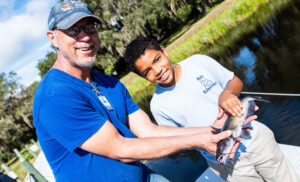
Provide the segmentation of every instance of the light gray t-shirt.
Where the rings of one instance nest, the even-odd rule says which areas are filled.
[[[182,72],[180,78],[176,84],[170,87],[162,87],[158,84],[150,104],[151,111],[156,121],[160,125],[164,125],[182,127],[200,127],[211,126],[218,116],[219,110],[218,100],[219,96],[226,86],[229,80],[233,79],[234,73],[226,69],[213,59],[210,57],[203,55],[196,54],[178,63],[182,67]],[[215,156],[203,150],[200,150],[203,155],[206,159],[216,163]]]

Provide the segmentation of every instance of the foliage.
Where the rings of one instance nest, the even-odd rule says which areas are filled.
[[[104,72],[107,74],[118,73],[117,77],[120,78],[128,69],[117,62],[122,62],[125,47],[130,41],[139,36],[151,36],[159,40],[161,40],[173,34],[180,27],[185,25],[187,21],[204,15],[206,9],[215,3],[221,1],[205,0],[163,0],[165,1],[157,0],[81,0],[87,3],[89,7],[102,21],[98,34],[100,39],[100,49],[97,55],[96,61],[92,69]],[[38,67],[41,77],[43,77],[53,64],[56,58],[55,53],[50,51],[43,60],[40,60]]]
[[[274,0],[271,6],[268,0],[257,0],[253,1],[241,0],[236,2],[228,8],[220,15],[201,28],[196,30],[191,36],[186,39],[173,49],[168,52],[169,57],[173,63],[180,61],[193,54],[198,53],[210,55],[215,55],[221,53],[226,47],[230,45],[241,36],[257,27],[261,23],[269,19],[274,13],[283,8],[293,0],[282,0],[274,2]],[[150,84],[145,80],[141,80],[137,75],[129,77],[131,81],[125,84],[129,90],[136,102],[139,102],[139,99],[144,97],[149,98],[153,93]],[[141,101],[142,106],[149,104],[146,100]],[[128,75],[121,80],[127,80]]]
[[[38,70],[39,69],[41,78],[43,78],[48,71],[52,66],[54,63],[56,59],[56,53],[54,52],[48,52],[46,56],[47,57],[39,61],[38,65],[37,66]]]
[[[37,83],[35,83],[26,90],[18,83],[18,79],[16,73],[12,72],[8,74],[2,73],[0,75],[0,109],[1,107],[0,114],[1,118],[0,119],[0,161],[7,161],[11,156],[12,152],[14,148],[19,148],[23,146],[31,140],[29,139],[35,138],[34,130],[32,124],[32,111],[31,109],[32,105],[33,93],[36,87]]]

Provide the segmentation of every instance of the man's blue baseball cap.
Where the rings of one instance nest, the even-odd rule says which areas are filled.
[[[89,17],[93,18],[97,21],[95,22],[101,23],[100,19],[95,16],[88,8],[86,4],[80,1],[76,0],[64,0],[63,2],[59,2],[54,5],[51,10],[49,15],[48,22],[48,26],[49,30],[54,30],[56,27],[60,29],[66,29],[70,27],[80,20],[84,18]]]

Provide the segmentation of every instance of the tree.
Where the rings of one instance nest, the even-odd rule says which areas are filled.
[[[101,19],[102,23],[100,26],[98,34],[100,38],[100,49],[97,54],[96,62],[92,68],[98,71],[103,71],[107,74],[111,74],[116,71],[118,73],[117,77],[120,77],[124,71],[129,71],[123,66],[117,66],[122,65],[125,47],[130,41],[139,36],[149,36],[161,40],[171,35],[178,30],[178,27],[184,26],[188,20],[203,16],[206,8],[223,0],[153,0],[81,0],[86,2],[90,10]],[[47,54],[45,59],[41,60],[38,65],[41,77],[43,77],[53,64],[56,58],[54,53],[52,52]]]
[[[37,66],[38,70],[39,69],[41,78],[43,78],[45,75],[53,65],[56,59],[56,53],[52,52],[48,52],[46,56],[47,57],[42,60],[40,60]]]
[[[96,60],[95,67],[101,67],[101,70],[105,70],[105,73],[110,74],[115,70],[119,73],[125,70],[116,70],[117,62],[122,61],[124,54],[125,47],[130,41],[139,36],[150,36],[160,40],[165,38],[178,30],[178,27],[185,25],[188,20],[203,15],[205,9],[215,2],[219,2],[220,0],[195,0],[166,0],[164,1],[158,0],[84,0],[92,11],[103,21],[99,32],[100,42],[100,49]],[[200,8],[203,13],[199,13]]]
[[[25,90],[18,82],[18,78],[16,73],[11,72],[8,74],[0,73],[0,113],[0,144],[1,142],[0,151],[0,161],[7,161],[11,156],[13,148],[17,148],[19,149],[27,143],[33,138],[36,138],[32,123],[32,109],[33,91],[35,86],[36,88],[37,82]]]
[[[17,82],[16,73],[12,72],[11,72],[7,75],[4,73],[0,73],[0,121],[1,119],[5,113],[4,112],[5,106],[7,105],[6,100],[8,97],[13,96],[18,92],[16,91],[22,88],[17,84]]]

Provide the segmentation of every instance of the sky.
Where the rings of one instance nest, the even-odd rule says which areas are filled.
[[[1,0],[0,3],[0,73],[4,72],[7,73],[11,71],[16,72],[19,78],[19,83],[27,87],[32,83],[40,80],[39,72],[37,68],[38,61],[44,59],[47,52],[53,51],[50,42],[47,40],[46,33],[48,29],[47,24],[48,17],[51,7],[59,0]]]

